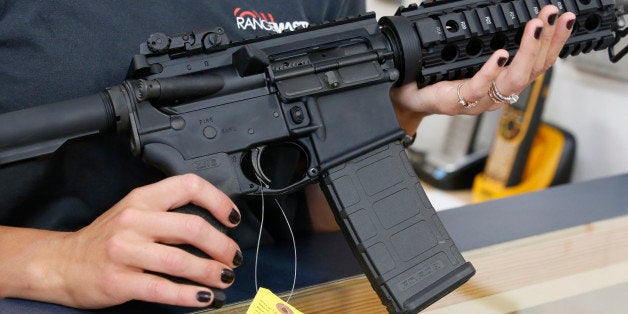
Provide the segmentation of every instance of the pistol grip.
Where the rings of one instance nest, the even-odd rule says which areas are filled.
[[[189,164],[186,164],[179,152],[167,145],[156,143],[152,143],[144,146],[144,160],[153,165],[169,176],[193,172]],[[201,217],[218,230],[224,233],[227,231],[226,227],[216,220],[210,212],[205,209],[191,203],[172,210],[173,212],[196,215]],[[205,258],[211,258],[206,253],[191,245],[172,245],[198,257]],[[195,285],[204,285],[193,282],[187,279],[175,277],[164,274],[157,274],[174,282]]]
[[[423,309],[464,283],[476,272],[473,266],[463,258],[444,228],[421,186],[400,142],[394,142],[349,161],[330,170],[320,184],[340,226],[374,289],[390,312],[415,313]]]

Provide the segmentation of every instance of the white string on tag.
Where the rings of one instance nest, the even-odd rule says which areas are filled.
[[[254,272],[254,277],[256,292],[259,291],[258,278],[257,279],[258,267],[258,258],[260,249],[261,239],[265,215],[264,188],[266,187],[261,182],[260,178],[258,178],[261,187],[260,191],[261,199],[261,212],[260,229],[258,235],[255,257]],[[294,259],[294,267],[292,287],[291,288],[290,293],[286,301],[288,304],[294,292],[296,284],[297,268],[297,255],[296,242],[295,237],[288,219],[284,211],[276,197],[275,202],[280,210],[283,216],[289,230],[291,237],[293,245]]]
[[[288,304],[289,302],[295,289],[296,280],[297,272],[297,254],[295,237],[290,225],[289,221],[287,217],[278,200],[275,197],[275,201],[281,212],[285,220],[289,230],[293,244],[294,258],[294,268],[293,281],[290,293],[286,301]]]
[[[257,178],[260,184],[261,188],[260,190],[261,194],[261,215],[260,226],[256,248],[255,256],[254,273],[254,279],[256,292],[258,292],[259,288],[257,276],[258,256],[260,248],[261,238],[263,228],[265,213],[264,190],[264,185],[260,182],[262,182],[260,178],[259,177]]]

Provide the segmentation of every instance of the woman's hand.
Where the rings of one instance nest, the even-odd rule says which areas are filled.
[[[537,18],[533,19],[527,23],[521,41],[519,50],[510,65],[506,66],[509,56],[508,52],[502,49],[495,52],[478,72],[470,79],[454,81],[444,81],[419,89],[414,82],[391,90],[391,97],[401,125],[408,134],[414,134],[422,118],[430,114],[443,114],[452,115],[465,114],[476,115],[486,111],[497,110],[503,106],[504,102],[496,102],[489,97],[489,89],[494,81],[497,89],[501,95],[507,96],[520,93],[535,79],[553,65],[570,34],[576,17],[571,11],[558,16],[559,10],[554,6],[547,6],[542,9]],[[460,98],[469,106],[465,107],[460,102]]]
[[[233,268],[241,264],[242,258],[238,245],[199,216],[168,211],[191,203],[207,209],[219,222],[229,227],[235,227],[240,221],[240,214],[233,202],[214,186],[196,175],[184,175],[169,178],[154,184],[135,189],[113,207],[88,226],[75,233],[63,233],[7,227],[7,232],[13,232],[13,239],[24,240],[23,247],[12,247],[12,262],[2,259],[0,264],[9,266],[13,261],[23,273],[0,270],[13,283],[0,280],[2,296],[23,298],[50,302],[81,308],[101,308],[120,304],[132,299],[190,307],[219,306],[224,302],[224,294],[207,287],[228,288],[234,280]],[[200,258],[178,248],[164,244],[190,244],[208,254],[212,259]],[[154,272],[185,278],[197,282],[200,286],[175,283],[152,273]],[[6,237],[0,235],[0,245],[7,247]]]

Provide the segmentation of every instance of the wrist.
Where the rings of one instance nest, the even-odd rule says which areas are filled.
[[[5,251],[0,259],[0,288],[0,297],[10,297],[49,302],[60,303],[66,293],[64,287],[64,266],[67,261],[63,261],[56,257],[63,255],[59,246],[66,233],[33,229],[2,227],[3,236],[0,237],[0,245]]]
[[[419,125],[423,118],[429,115],[428,111],[429,111],[424,99],[418,97],[418,88],[416,83],[410,83],[402,86],[391,89],[390,96],[399,124],[409,137],[415,137]]]
[[[395,107],[396,114],[401,128],[405,131],[407,135],[413,139],[416,138],[417,129],[421,122],[423,118],[430,114],[423,112],[417,112],[413,111],[403,108],[399,107]]]

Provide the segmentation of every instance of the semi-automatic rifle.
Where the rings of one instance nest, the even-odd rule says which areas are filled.
[[[400,127],[389,97],[391,87],[412,82],[423,86],[443,80],[452,80],[472,76],[497,49],[506,49],[514,57],[525,23],[538,15],[543,6],[553,4],[562,12],[571,11],[578,16],[573,31],[560,57],[608,48],[612,61],[618,61],[628,50],[615,51],[619,41],[627,32],[621,18],[626,2],[609,0],[522,1],[462,0],[438,2],[401,8],[395,14],[377,20],[372,13],[281,34],[235,42],[219,27],[171,35],[156,32],[140,45],[140,53],[133,57],[126,81],[95,95],[7,113],[0,115],[0,165],[52,153],[67,140],[96,133],[122,132],[128,134],[132,152],[168,175],[195,173],[208,180],[232,198],[253,194],[278,194],[293,191],[313,182],[320,184],[340,226],[373,287],[390,312],[412,313],[419,311],[467,281],[475,272],[473,266],[464,260],[443,226],[423,190],[404,152],[405,133]],[[301,177],[280,187],[267,177],[268,151],[294,151],[301,160]],[[222,228],[207,212],[191,205],[176,210],[201,215],[217,227]]]

